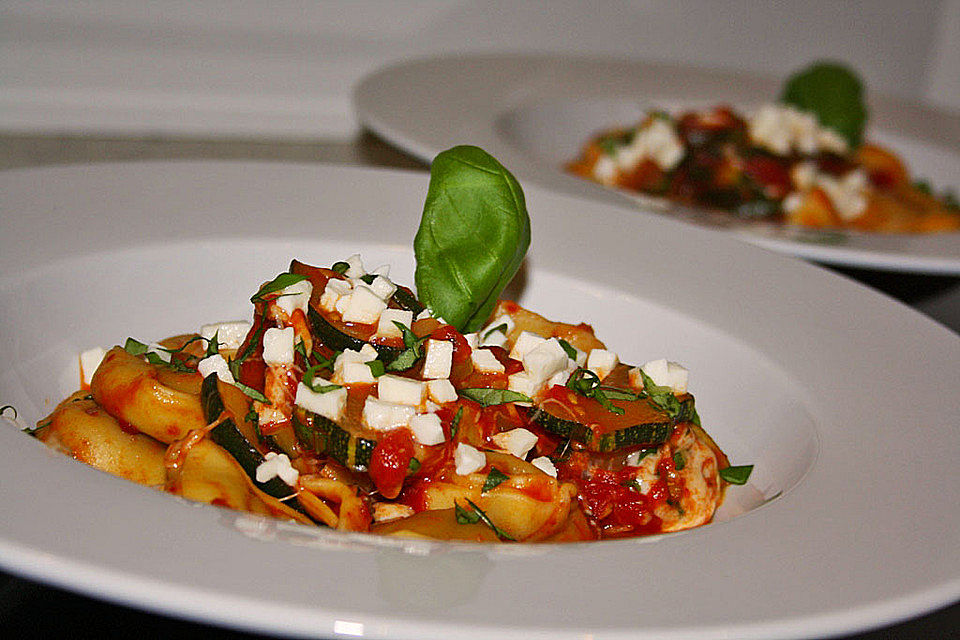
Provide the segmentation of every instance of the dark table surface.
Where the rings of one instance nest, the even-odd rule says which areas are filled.
[[[425,165],[366,133],[353,140],[317,142],[247,140],[153,139],[0,134],[0,169],[89,162],[171,159],[247,159],[306,162],[331,162],[343,164],[424,169]],[[235,630],[213,627],[153,614],[73,593],[0,572],[0,638],[94,637],[137,636],[139,640],[201,636],[209,640],[252,640],[269,637]],[[834,269],[838,273],[866,284],[911,306],[960,333],[960,278],[950,277],[909,275],[858,269]],[[960,637],[960,603],[895,625],[845,637],[851,640],[922,640]]]

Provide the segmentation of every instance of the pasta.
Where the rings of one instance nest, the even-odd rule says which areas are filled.
[[[84,463],[126,479],[199,502],[335,529],[383,535],[483,542],[566,542],[635,536],[686,529],[710,523],[729,483],[743,483],[748,467],[734,467],[700,425],[684,368],[665,359],[630,368],[600,341],[588,325],[552,322],[510,301],[498,302],[483,330],[465,334],[430,313],[409,290],[380,273],[367,273],[357,255],[326,269],[298,263],[256,291],[252,323],[221,323],[150,346],[133,340],[107,351],[89,380],[39,424],[34,435],[44,443]]]

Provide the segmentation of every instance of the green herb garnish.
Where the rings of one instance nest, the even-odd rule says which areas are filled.
[[[742,465],[740,466],[730,466],[719,470],[720,477],[725,481],[731,484],[738,485],[742,485],[746,483],[750,476],[754,465]]]
[[[581,396],[594,399],[604,408],[614,414],[622,415],[625,410],[612,404],[611,399],[626,400],[636,400],[642,397],[637,394],[629,391],[608,387],[601,386],[599,376],[588,369],[580,367],[570,376],[565,386]]]
[[[256,303],[266,301],[269,294],[280,291],[289,286],[296,283],[308,279],[303,275],[285,272],[280,274],[271,281],[263,285],[251,298],[251,302]]]
[[[491,490],[509,478],[508,476],[496,468],[492,468],[488,474],[484,484],[481,490],[481,493],[485,493]]]
[[[301,382],[310,389],[317,393],[325,393],[342,388],[342,385],[332,384],[322,380],[317,380],[317,373],[325,368],[319,365],[315,365],[310,367],[305,371]]]
[[[434,313],[465,333],[479,330],[490,315],[500,293],[517,272],[530,242],[530,223],[522,190],[515,178],[498,161],[481,149],[473,146],[458,146],[436,155],[431,167],[431,177],[420,225],[414,241],[416,260],[415,280],[419,297]]]
[[[503,389],[479,388],[464,388],[457,392],[461,396],[479,403],[484,407],[510,403],[513,402],[524,402],[533,403],[532,399],[524,394],[514,391]]]
[[[470,499],[466,499],[466,501],[474,511],[472,513],[460,505],[455,500],[455,513],[458,524],[475,524],[478,522],[482,522],[488,526],[500,539],[512,541],[515,539],[495,525],[485,513],[474,503]]]
[[[815,114],[821,125],[837,132],[854,148],[860,145],[867,118],[867,111],[863,98],[863,88],[860,80],[850,68],[834,62],[818,62],[792,75],[785,84],[780,98],[782,102]]]
[[[376,360],[366,361],[365,363],[369,368],[374,378],[379,378],[385,374],[385,366],[383,362],[375,359]]]
[[[673,454],[673,460],[675,469],[679,471],[685,468],[686,462],[682,452],[678,451]]]
[[[564,339],[557,339],[560,345],[570,359],[575,361],[577,357],[577,349]]]
[[[415,458],[411,458],[408,464],[408,470],[412,473],[416,473],[420,469],[422,465],[421,465],[420,461]]]
[[[406,349],[402,352],[386,366],[386,370],[391,371],[404,371],[413,367],[416,363],[423,355],[422,346],[430,336],[419,338],[412,332],[412,330],[402,323],[394,320],[393,323],[401,332]]]
[[[680,414],[681,408],[681,404],[670,387],[656,385],[652,380],[642,369],[638,369],[643,385],[643,395],[647,397],[655,404],[667,413],[669,417],[673,418]]]
[[[452,441],[454,439],[457,433],[459,424],[462,418],[463,410],[462,404],[458,409],[451,422],[450,429],[450,437]]]

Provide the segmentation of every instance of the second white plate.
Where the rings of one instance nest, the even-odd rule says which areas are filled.
[[[563,173],[561,165],[575,157],[588,136],[606,127],[635,122],[646,107],[724,104],[747,106],[771,101],[778,95],[779,83],[748,75],[620,60],[550,55],[521,55],[517,54],[433,58],[402,63],[375,72],[359,84],[354,96],[360,122],[392,143],[428,162],[440,151],[458,144],[475,144],[490,152],[527,184],[534,183],[563,192],[648,212],[656,210],[632,197]],[[835,265],[919,273],[960,275],[960,233],[923,235],[826,232],[736,221],[684,208],[674,208],[670,214],[780,252]],[[938,188],[960,188],[960,118],[904,102],[869,95],[871,111],[869,136],[901,152],[913,174],[931,181]]]

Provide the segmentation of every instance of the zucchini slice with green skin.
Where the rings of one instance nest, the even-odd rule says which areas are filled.
[[[349,469],[361,472],[367,471],[372,453],[377,444],[377,440],[364,437],[345,425],[340,425],[326,417],[297,408],[293,417],[294,430],[301,445],[319,454],[329,455]]]
[[[607,452],[637,445],[651,446],[661,444],[669,438],[674,425],[672,421],[638,424],[608,433],[598,434],[589,426],[576,421],[560,418],[538,407],[531,413],[531,420],[549,433],[584,444],[588,450],[598,452]]]
[[[308,312],[308,316],[313,336],[317,341],[335,351],[343,351],[347,349],[358,351],[366,344],[370,344],[378,353],[378,359],[387,364],[396,358],[404,350],[400,348],[370,343],[350,335],[342,331],[329,322],[323,315],[311,306]]]
[[[228,418],[212,429],[208,435],[215,443],[225,449],[240,465],[258,489],[279,500],[284,500],[296,495],[295,490],[279,478],[275,478],[263,483],[256,481],[256,469],[265,459],[238,429],[232,419]],[[208,423],[215,422],[224,411],[224,405],[217,386],[217,373],[212,373],[203,380],[201,388],[201,402],[205,418]],[[298,502],[294,499],[287,503],[293,508],[301,510]]]

